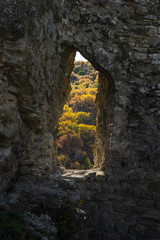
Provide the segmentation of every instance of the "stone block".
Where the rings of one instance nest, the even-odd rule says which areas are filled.
[[[144,199],[146,200],[141,200],[137,201],[137,205],[140,206],[141,206],[145,207],[150,208],[154,207],[154,203],[156,203],[152,200],[148,200]]]
[[[137,216],[129,213],[130,214],[126,214],[124,218],[122,219],[130,225],[136,224],[137,222]]]
[[[22,175],[29,174],[31,170],[29,167],[23,166],[22,168],[21,166],[20,173]]]
[[[149,186],[149,190],[153,192],[160,192],[160,181],[158,181],[156,182],[150,183]]]
[[[137,5],[136,12],[137,14],[144,15],[148,13],[148,11],[147,7],[146,7],[139,5],[138,7]]]
[[[159,240],[160,238],[160,231],[154,230],[149,230],[146,234],[147,240]]]
[[[134,54],[135,58],[138,60],[146,60],[147,58],[147,54],[145,53],[141,53],[137,52],[135,53]]]
[[[102,171],[97,171],[96,174],[96,180],[99,182],[105,182],[106,178],[106,174]]]
[[[148,209],[142,206],[136,206],[132,208],[132,213],[139,215],[146,213],[146,209]]]
[[[160,54],[159,53],[157,54],[150,54],[149,56],[152,60],[152,64],[160,64]]]
[[[129,232],[134,234],[137,235],[144,235],[145,237],[145,232],[147,228],[144,226],[140,226],[142,225],[134,224],[136,225],[131,225],[129,228]]]
[[[103,231],[107,232],[108,231],[113,231],[114,233],[114,224],[115,226],[114,221],[111,221],[108,217],[107,221],[104,215],[104,218],[102,214],[102,217],[100,221],[101,226],[103,230]]]
[[[112,202],[123,202],[124,201],[124,197],[119,195],[117,195],[113,193],[111,194],[109,194],[108,199]]]
[[[12,152],[11,153],[11,148],[1,148],[0,157],[0,161],[3,166],[3,163],[8,160],[6,159],[9,158],[11,156]]]
[[[81,201],[80,194],[72,191],[68,191],[68,195],[71,202],[72,201],[74,203],[80,201],[80,199]]]
[[[125,6],[125,11],[128,13],[133,14],[134,12],[134,8],[133,7],[129,7]]]
[[[5,138],[9,138],[9,139],[13,137],[16,132],[17,128],[16,124],[10,124],[12,125],[8,125],[7,127],[0,127],[0,133],[1,137]]]
[[[154,194],[153,192],[153,200],[158,201],[160,201],[160,193],[155,192]]]
[[[145,179],[153,181],[158,180],[158,175],[155,173],[149,173],[151,174],[146,174],[145,177]]]
[[[147,192],[140,191],[137,189],[138,190],[134,190],[133,195],[134,197],[142,199],[151,199],[152,198],[152,194],[151,193],[146,191]]]
[[[124,233],[124,234],[121,233],[120,235],[121,239],[126,240],[137,240],[137,237],[133,234],[131,234],[127,233],[129,234]],[[141,238],[141,240],[142,240],[142,239]]]
[[[158,31],[157,27],[153,26],[148,26],[144,28],[148,31],[147,32],[148,36],[153,37],[157,37]]]
[[[97,202],[98,209],[99,209],[102,214],[103,218],[105,218],[107,222],[107,219],[111,219],[112,218],[107,215],[110,214],[112,211],[112,207],[113,203],[109,201],[103,202],[103,204],[100,200],[100,202]]]
[[[141,4],[142,5],[146,5],[146,0],[135,0],[135,2]]]
[[[104,237],[103,239],[108,240],[114,240],[112,239],[117,240],[121,240],[120,234],[113,232],[115,231],[110,232],[112,231],[105,233],[104,234],[103,238]],[[97,240],[98,238],[95,239],[89,238],[89,240]]]
[[[91,192],[86,190],[85,192],[85,190],[81,190],[80,192],[79,190],[80,199],[83,201],[90,201],[92,197],[93,193],[91,193]]]
[[[131,207],[130,206],[126,206],[126,205],[122,203],[122,204],[115,203],[112,207],[113,211],[119,213],[126,213],[124,214],[129,213],[131,212]]]
[[[87,188],[93,191],[94,192],[101,192],[101,184],[98,183],[100,182],[93,182],[95,183],[89,182],[86,183],[86,188]]]
[[[145,53],[147,53],[147,48],[143,47],[144,48],[140,47],[133,47],[132,49],[138,52]]]
[[[157,20],[157,16],[153,15],[149,15],[145,16],[145,19],[155,20],[156,21]]]
[[[108,194],[107,193],[97,192],[94,197],[95,200],[98,201],[102,201],[103,202],[108,201]]]
[[[160,201],[156,201],[155,205],[156,207],[156,208],[160,209]]]
[[[143,217],[138,217],[137,220],[138,224],[146,226],[149,226],[154,227],[155,225],[155,221],[149,217],[145,216],[141,216]]]
[[[123,189],[119,188],[121,189],[116,189],[115,191],[117,195],[126,196],[132,196],[133,192],[132,194],[132,189]]]
[[[22,166],[26,166],[26,167],[30,166],[34,166],[35,163],[34,160],[30,159],[28,160],[24,160],[20,162],[21,167]]]
[[[118,233],[127,233],[129,228],[129,227],[128,223],[123,222],[119,222],[115,224],[115,228]]]
[[[157,4],[160,2],[158,1],[160,0],[147,0],[147,3],[154,4],[158,3]]]

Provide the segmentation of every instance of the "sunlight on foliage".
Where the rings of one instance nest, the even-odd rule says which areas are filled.
[[[64,107],[64,112],[62,116],[59,121],[57,129],[57,136],[58,158],[58,162],[66,168],[75,169],[90,169],[93,165],[93,151],[96,132],[96,106],[95,101],[97,92],[98,82],[98,72],[93,68],[89,62],[84,62],[75,62],[75,66],[72,73],[71,78],[71,82],[72,90],[69,99]]]

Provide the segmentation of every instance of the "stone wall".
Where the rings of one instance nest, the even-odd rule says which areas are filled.
[[[160,52],[159,45],[159,1],[91,1],[88,3],[85,1],[77,1],[72,8],[72,14],[68,14],[67,30],[64,34],[65,42],[76,47],[93,65],[103,76],[104,81],[99,80],[99,92],[97,102],[100,113],[98,119],[98,142],[102,144],[100,152],[99,159],[104,155],[104,160],[106,166],[114,168],[127,168],[132,169],[141,167],[150,169],[150,163],[157,162],[156,152],[158,149],[158,123],[159,83],[158,85],[159,77]],[[108,91],[104,85],[106,77],[108,80]],[[109,142],[109,135],[113,138]],[[110,143],[110,153],[108,153],[109,148]]]
[[[97,149],[95,153],[95,164],[103,168],[109,167],[116,168],[122,167],[132,169],[141,167],[150,168],[157,167],[159,159],[157,151],[158,138],[157,134],[158,130],[159,68],[160,59],[159,46],[159,1],[153,1],[113,1],[77,1],[73,3],[69,1],[48,1],[47,3],[35,1],[7,1],[1,2],[1,82],[2,115],[1,124],[2,159],[1,164],[9,166],[9,162],[16,165],[20,162],[22,174],[30,174],[40,176],[47,175],[56,161],[52,134],[70,90],[69,76],[72,69],[75,51],[79,50],[93,65],[100,72],[99,89],[97,100],[98,113],[97,122]],[[15,114],[10,114],[11,110]],[[3,141],[7,142],[5,146]],[[3,110],[5,107],[6,114]]]
[[[60,15],[54,14],[57,8],[61,9],[60,3],[43,6],[43,3],[26,1],[1,1],[0,9],[1,13],[0,26],[1,58],[0,62],[1,66],[1,83],[0,87],[1,99],[0,105],[2,113],[0,117],[1,122],[0,133],[1,160],[0,163],[2,171],[2,178],[4,172],[5,179],[2,179],[3,182],[15,175],[16,172],[22,175],[30,175],[40,177],[48,175],[57,164],[55,155],[56,153],[54,139],[52,134],[62,111],[65,102],[70,91],[70,80],[69,76],[65,77],[66,72],[70,73],[73,67],[74,54],[67,49],[61,50],[57,39],[61,30],[59,19]]]
[[[159,116],[160,78],[160,6],[159,0],[138,0],[134,1],[114,0],[73,0],[45,1],[3,0],[0,4],[0,111],[0,177],[1,191],[10,180],[19,176],[28,178],[35,177],[41,178],[46,177],[57,168],[55,143],[53,131],[62,112],[63,106],[70,91],[70,76],[73,66],[75,51],[80,51],[82,55],[88,59],[99,72],[99,83],[96,103],[98,108],[97,123],[97,136],[95,154],[95,166],[105,171],[105,185],[98,189],[97,196],[102,196],[100,202],[105,202],[99,212],[105,215],[104,219],[99,216],[99,226],[108,223],[105,227],[105,237],[99,239],[115,239],[110,237],[109,229],[112,229],[112,233],[119,233],[120,239],[159,239],[159,217],[158,213],[160,198],[159,194],[160,190],[159,170],[160,156],[160,136],[159,132],[160,126]]]

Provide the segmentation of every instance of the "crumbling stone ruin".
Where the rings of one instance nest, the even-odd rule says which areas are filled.
[[[64,206],[73,210],[73,203],[81,205],[72,216],[79,227],[75,228],[68,240],[76,239],[103,240],[151,240],[160,239],[160,145],[160,110],[159,106],[160,90],[160,0],[154,0],[44,0],[0,0],[0,7],[0,170],[1,209],[19,211],[29,223],[28,227],[33,235],[28,239],[37,239],[50,240],[57,239],[57,230],[53,225],[53,214],[55,222]],[[56,160],[56,150],[53,132],[70,91],[70,76],[74,63],[74,57],[77,50],[99,71],[99,85],[96,103],[98,112],[97,117],[97,135],[95,153],[95,167],[89,171],[67,171],[61,172]],[[52,226],[51,231],[40,231],[48,222]],[[32,212],[33,207],[42,204],[43,209]],[[74,220],[66,217],[68,222]]]

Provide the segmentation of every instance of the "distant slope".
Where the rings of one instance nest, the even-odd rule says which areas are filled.
[[[95,99],[97,91],[98,81],[98,73],[92,66],[89,62],[77,61],[73,70],[71,77],[71,82],[72,90],[69,99],[64,107],[64,113],[59,122],[57,129],[57,136],[58,158],[59,161],[64,167],[73,169],[75,168],[82,169],[88,169],[92,167],[93,163],[93,150],[95,138],[96,130],[96,110]]]

